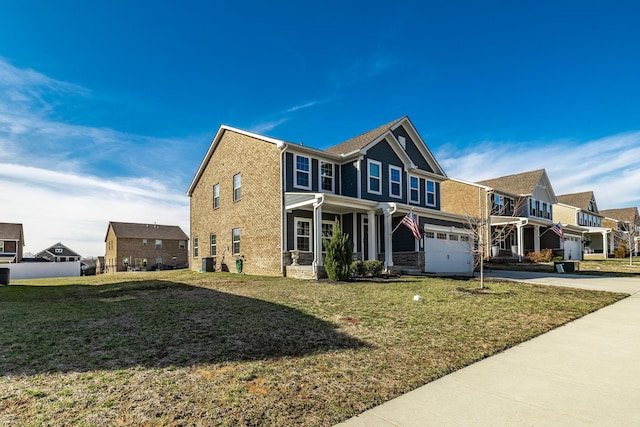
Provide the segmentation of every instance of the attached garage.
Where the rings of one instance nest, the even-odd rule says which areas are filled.
[[[437,229],[425,227],[424,237],[425,265],[424,272],[429,273],[447,275],[459,275],[472,276],[474,268],[474,256],[471,246],[472,242],[467,231],[463,229],[454,227],[447,228],[443,227]]]
[[[580,236],[565,234],[564,245],[564,260],[582,260],[582,240]]]

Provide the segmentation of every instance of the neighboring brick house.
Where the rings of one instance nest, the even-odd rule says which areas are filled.
[[[216,269],[226,267],[234,272],[236,259],[243,259],[243,271],[252,274],[318,277],[323,274],[323,239],[330,237],[333,224],[337,220],[352,242],[355,259],[380,259],[388,270],[398,266],[436,273],[471,273],[473,262],[462,217],[441,211],[441,184],[447,177],[408,118],[403,117],[326,150],[321,150],[264,136],[227,126],[220,126],[187,192],[190,198],[191,268],[198,271],[204,267],[203,259],[213,258]],[[407,227],[397,226],[411,210],[425,233],[424,241],[415,239]]]
[[[17,263],[21,262],[23,255],[24,240],[23,225],[14,223],[0,223],[0,263]]]
[[[175,268],[184,268],[188,266],[188,236],[177,226],[138,223],[112,222],[108,224],[105,240],[106,249],[104,260],[104,272],[109,273],[118,271],[166,269]]]
[[[553,212],[554,221],[573,226],[582,231],[583,243],[583,258],[595,259],[600,258],[606,258],[610,252],[610,246],[609,241],[611,232],[611,228],[603,227],[603,217],[598,208],[594,194],[591,190],[586,192],[574,193],[557,196],[558,203],[554,205]],[[567,249],[575,251],[579,249],[565,246],[565,253]],[[577,255],[571,259],[578,259]]]
[[[71,262],[80,261],[81,255],[73,251],[64,245],[60,241],[50,247],[36,254],[35,253],[35,258],[40,258],[45,259],[50,262]]]
[[[619,208],[615,209],[601,210],[600,214],[604,217],[603,221],[603,225],[612,229],[610,244],[610,253],[613,253],[618,247],[621,239],[628,240],[630,236],[633,243],[631,248],[637,256],[640,252],[640,217],[637,207],[629,207],[625,208]]]

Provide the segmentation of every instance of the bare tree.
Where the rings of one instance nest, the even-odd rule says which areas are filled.
[[[465,225],[468,231],[469,236],[473,240],[470,245],[470,249],[473,254],[475,262],[474,268],[479,269],[480,279],[480,288],[485,289],[484,267],[485,261],[489,259],[490,253],[492,247],[500,247],[501,243],[510,237],[512,233],[516,233],[517,223],[512,219],[506,220],[496,224],[492,224],[491,217],[496,216],[508,218],[516,218],[526,202],[525,198],[519,197],[512,199],[492,192],[486,193],[486,199],[482,200],[483,197],[481,189],[478,189],[478,208],[479,210],[477,215],[465,215],[466,221]]]
[[[629,253],[629,265],[632,266],[633,264],[633,254],[636,241],[640,234],[638,227],[634,223],[630,222],[619,222],[618,229],[614,231],[614,238],[624,243]]]

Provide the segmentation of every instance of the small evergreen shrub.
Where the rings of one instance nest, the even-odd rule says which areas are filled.
[[[365,273],[367,275],[373,277],[378,277],[382,274],[383,268],[383,262],[378,260],[366,260],[368,261],[364,261]]]
[[[339,223],[336,221],[333,226],[332,236],[330,240],[324,243],[326,253],[325,262],[325,270],[330,280],[337,281],[345,281],[349,279],[353,252],[352,247],[349,241],[348,235],[342,233]]]
[[[353,277],[364,277],[366,273],[365,264],[363,261],[359,260],[352,262],[351,269],[351,273]]]

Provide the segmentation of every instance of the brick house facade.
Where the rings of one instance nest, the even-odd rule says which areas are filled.
[[[236,262],[241,258],[243,273],[319,278],[324,272],[323,240],[330,237],[333,224],[338,221],[353,246],[354,259],[381,260],[389,271],[399,264],[426,272],[431,269],[456,274],[470,272],[468,241],[462,228],[461,217],[441,211],[441,184],[447,177],[408,118],[405,116],[325,150],[321,150],[264,136],[227,126],[220,126],[187,192],[190,199],[191,269],[208,271],[210,261],[218,269],[236,270]],[[418,241],[408,228],[399,226],[402,220],[411,211],[421,229],[429,229],[429,241]],[[436,248],[430,257],[425,258],[426,247]],[[443,239],[449,243],[445,249]]]
[[[133,269],[143,271],[148,270],[174,268],[184,268],[188,266],[189,259],[188,254],[188,236],[177,226],[150,224],[115,222],[109,222],[105,240],[104,273],[120,271],[125,271]]]

